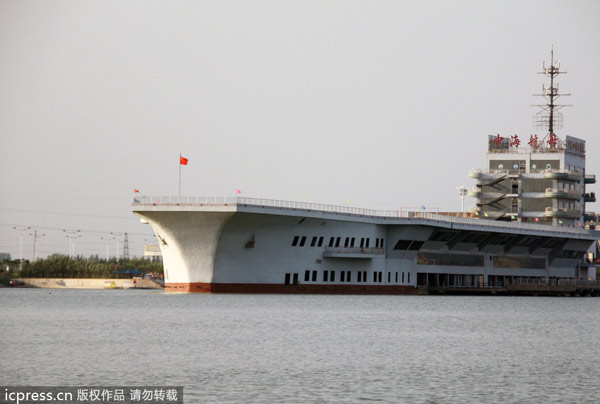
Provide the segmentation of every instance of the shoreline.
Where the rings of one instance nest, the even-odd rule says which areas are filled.
[[[138,278],[128,279],[94,278],[13,278],[12,280],[20,283],[15,287],[29,288],[64,289],[163,289],[162,285],[154,280]]]

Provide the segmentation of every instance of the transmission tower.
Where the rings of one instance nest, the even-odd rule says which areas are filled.
[[[123,250],[123,254],[122,254],[124,259],[129,259],[129,255],[128,238],[128,233],[124,233],[124,239]]]

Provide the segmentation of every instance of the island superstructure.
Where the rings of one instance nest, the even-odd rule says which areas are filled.
[[[476,188],[470,191],[469,195],[477,199],[477,212],[482,219],[515,221],[545,224],[564,227],[574,227],[583,226],[594,215],[586,213],[585,204],[596,201],[595,192],[586,192],[586,186],[596,182],[595,175],[587,174],[585,167],[586,148],[584,140],[570,136],[561,139],[555,132],[562,124],[562,116],[558,110],[564,106],[556,103],[557,98],[569,94],[560,94],[555,77],[566,72],[560,71],[560,64],[554,60],[552,51],[550,67],[543,66],[542,73],[551,78],[549,87],[543,86],[543,93],[538,95],[544,97],[546,103],[538,105],[541,109],[536,116],[537,126],[548,131],[542,136],[534,134],[524,137],[517,135],[490,135],[488,139],[488,150],[486,156],[486,169],[472,169],[468,176],[477,180]]]

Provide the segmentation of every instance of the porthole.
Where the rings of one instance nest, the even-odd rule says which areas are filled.
[[[518,164],[514,164],[513,167],[513,169],[518,169],[519,168]]]
[[[498,169],[503,169],[504,168],[503,164],[499,164],[498,167]]]
[[[546,169],[551,169],[552,167],[550,163],[546,164]]]
[[[533,164],[532,167],[534,169],[538,168],[537,167],[536,164]]]

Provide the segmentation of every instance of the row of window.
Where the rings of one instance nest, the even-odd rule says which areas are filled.
[[[521,257],[499,256],[492,257],[493,268],[517,268],[540,269],[546,269],[546,262],[545,258]]]
[[[484,267],[484,258],[482,255],[460,254],[436,253],[417,253],[417,265],[459,266],[466,267]],[[493,268],[517,268],[546,269],[546,262],[544,258],[522,257],[500,256],[491,257]]]
[[[460,254],[438,253],[417,253],[417,265],[430,265],[453,266],[484,267],[484,255]]]
[[[580,209],[581,207],[579,202],[569,202],[559,201],[558,206],[558,208],[576,209]]]
[[[336,271],[331,271],[325,270],[322,274],[322,282],[336,282]],[[311,271],[306,269],[304,279],[305,282],[317,282],[317,275],[318,271],[315,270]],[[352,282],[352,271],[340,271],[340,282]],[[357,278],[356,282],[360,283],[364,282],[368,282],[367,275],[367,271],[357,271]],[[373,283],[383,283],[383,271],[375,271],[373,274]],[[405,283],[405,272],[395,272],[394,281],[396,283]],[[392,273],[388,271],[388,277],[387,282],[392,284]],[[408,271],[407,274],[406,282],[410,283],[410,274]],[[294,274],[295,284],[297,283],[297,274]],[[289,283],[289,274],[286,274],[286,279]]]
[[[297,246],[304,247],[307,241],[307,236],[294,236],[291,246],[295,247]],[[323,236],[313,236],[310,243],[310,247],[323,247],[324,238]],[[355,247],[356,239],[355,237],[345,237],[343,248],[351,248]],[[332,236],[329,240],[328,247],[340,247],[342,238]],[[369,248],[370,244],[370,238],[361,237],[359,248]],[[384,248],[384,238],[375,238],[375,248]]]
[[[517,169],[522,168],[520,169],[525,169],[525,165],[523,164],[522,163],[520,168],[519,164],[515,163],[512,167],[513,169]],[[551,169],[552,167],[553,166],[549,163],[548,162],[545,166],[546,169]],[[499,165],[498,163],[498,169],[504,169],[504,164],[500,163]],[[538,168],[536,164],[532,164],[531,167],[532,169],[536,169]]]
[[[424,243],[423,241],[403,240],[399,240],[396,245],[395,244],[394,250],[411,250],[416,251],[420,250],[420,249]]]
[[[580,260],[587,253],[584,251],[564,250],[562,250],[557,256],[557,258],[561,258],[576,259]]]
[[[531,164],[531,168],[535,170],[539,168],[552,169],[552,164],[550,163],[542,164],[538,167],[536,163]],[[579,173],[579,172],[583,172],[583,169],[579,167],[569,165],[565,165],[565,169],[571,171]],[[513,163],[512,166],[513,169],[525,169],[525,162],[519,163]],[[497,165],[498,169],[504,169],[505,167],[504,163],[507,163],[507,169],[510,165],[510,163],[504,162]],[[555,164],[560,164],[557,160]]]

